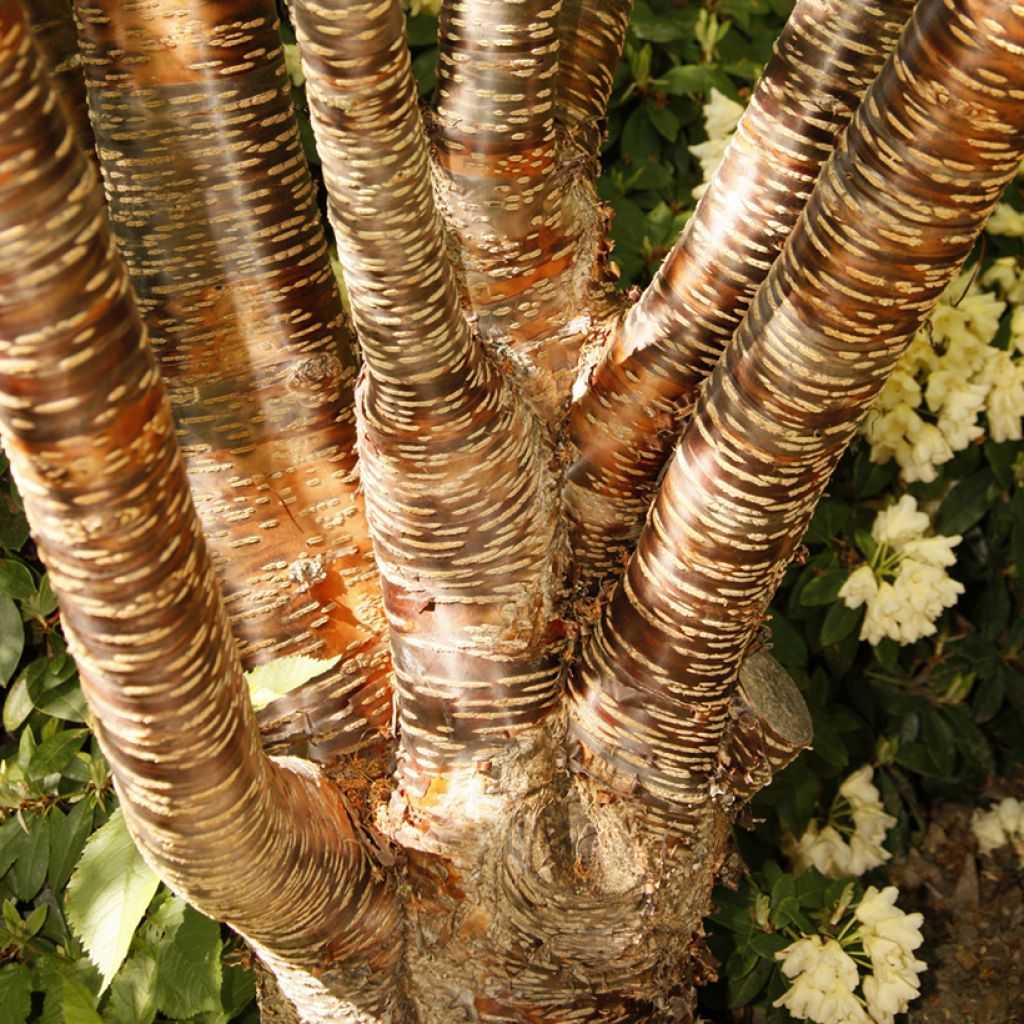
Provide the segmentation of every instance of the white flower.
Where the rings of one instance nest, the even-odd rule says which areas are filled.
[[[772,1004],[776,1007],[785,1006],[791,1015],[798,1019],[808,1019],[819,1024],[868,1024],[869,1019],[860,1000],[855,996],[854,991],[860,979],[856,964],[835,939],[823,939],[819,934],[798,940],[775,955],[782,963],[781,972],[793,982],[785,993]]]
[[[878,593],[878,582],[874,572],[869,565],[864,564],[854,571],[839,590],[839,596],[849,608],[856,608],[869,601]]]
[[[923,940],[920,930],[923,919],[921,914],[906,914],[895,905],[899,890],[892,886],[879,890],[873,886],[868,888],[854,913],[861,926],[856,935],[871,963],[872,973],[865,978],[862,986],[869,1014],[876,1024],[891,1024],[894,1015],[907,1011],[909,1002],[919,995],[920,984],[918,975],[926,969],[926,964],[912,956]]]
[[[995,441],[1024,438],[1024,361],[1016,362],[1024,352],[1024,274],[1014,258],[1001,258],[986,272],[981,281],[993,291],[978,286],[973,271],[965,271],[948,284],[931,316],[927,329],[918,332],[875,401],[861,429],[870,443],[872,460],[883,464],[895,459],[906,482],[936,480],[937,468],[987,432],[981,416],[987,415],[988,433]],[[1010,328],[1013,350],[1007,353],[993,343],[1008,302],[1014,305]],[[1010,211],[1014,218],[1023,216]]]
[[[744,106],[725,95],[716,88],[712,87],[707,101],[704,105],[702,113],[708,138],[724,138],[734,132],[745,110]]]
[[[988,811],[976,810],[972,818],[972,829],[978,842],[980,852],[986,854],[1003,845],[1012,844],[1020,862],[1024,866],[1024,807],[1015,797],[1007,797]]]
[[[1016,237],[1024,237],[1024,215],[1015,210],[1007,203],[999,203],[986,225],[985,230],[992,234]]]
[[[839,792],[854,808],[879,804],[880,798],[880,793],[873,783],[873,765],[865,764],[847,777],[839,787]]]
[[[895,504],[891,505],[876,516],[871,531],[873,539],[880,544],[886,544],[897,548],[909,541],[921,537],[929,525],[929,518],[925,513],[918,511],[916,500],[910,495],[903,495]]]
[[[283,45],[285,62],[287,71],[294,85],[299,86],[303,85],[305,81],[305,76],[301,64],[301,58],[298,46],[295,44],[284,43]]]
[[[920,927],[924,918],[920,913],[906,914],[894,905],[899,894],[896,886],[889,886],[882,890],[869,886],[855,911],[856,918],[866,926],[860,931],[867,944],[877,938],[885,939],[907,951],[916,950],[923,942]]]
[[[877,515],[872,527],[872,536],[883,548],[872,564],[858,567],[840,589],[839,596],[850,609],[867,604],[859,638],[875,645],[887,637],[906,645],[936,632],[935,622],[945,609],[955,604],[964,587],[944,571],[956,561],[951,549],[961,541],[961,536],[923,536],[930,523],[927,515],[918,510],[916,501],[911,495],[905,495]]]
[[[1010,840],[1003,828],[996,811],[990,811],[984,812],[976,809],[972,818],[972,830],[978,843],[980,852],[986,854],[1006,844]]]
[[[690,147],[690,152],[700,161],[704,182],[692,190],[694,198],[700,198],[721,162],[733,134],[745,108],[713,87],[702,111],[708,137],[707,141]]]
[[[882,845],[889,829],[897,823],[896,819],[884,811],[878,790],[873,784],[873,766],[865,765],[850,775],[840,786],[838,798],[834,803],[827,823],[820,827],[817,821],[812,820],[798,841],[788,834],[784,835],[782,848],[798,874],[812,866],[826,876],[837,878],[853,875],[858,876],[888,860],[892,856]],[[852,813],[853,831],[847,840],[835,825],[841,822],[847,809]]]

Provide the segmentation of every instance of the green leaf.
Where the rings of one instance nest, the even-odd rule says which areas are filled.
[[[233,1019],[239,1016],[256,996],[254,972],[237,965],[229,964],[222,964],[223,979],[221,993],[221,1002],[225,1013],[228,1019]]]
[[[758,932],[751,936],[748,945],[761,957],[774,963],[776,962],[776,953],[790,944],[791,940],[783,934]]]
[[[819,642],[823,647],[838,643],[854,632],[860,624],[863,613],[863,608],[852,609],[847,606],[843,602],[839,601],[831,605],[826,615],[820,631]]]
[[[975,473],[956,484],[943,501],[935,518],[935,533],[946,535],[963,534],[974,525],[985,515],[992,501],[992,495],[990,491],[994,478],[992,471],[986,468]]]
[[[697,65],[679,65],[669,69],[655,84],[671,95],[677,95],[703,93],[709,87],[709,80],[707,71],[704,67]]]
[[[41,744],[33,751],[26,775],[27,779],[40,779],[52,773],[62,771],[86,741],[89,735],[86,729],[62,729]]]
[[[5,594],[0,593],[0,684],[5,686],[18,666],[24,647],[25,633],[21,615],[13,600]],[[6,725],[6,704],[5,706],[5,727],[10,731],[15,731]]]
[[[295,655],[258,666],[246,674],[250,695],[254,708],[259,709],[325,672],[338,663],[340,657],[322,660],[300,655]]]
[[[36,708],[52,718],[66,721],[87,722],[87,710],[84,697],[77,678],[71,678],[59,684],[56,688],[45,690],[35,702]]]
[[[807,646],[800,634],[777,609],[772,607],[768,624],[772,639],[772,652],[779,662],[788,667],[802,667],[807,664],[808,653]]]
[[[773,964],[758,956],[752,969],[736,980],[729,974],[728,995],[728,1004],[730,1008],[736,1008],[748,1005],[757,995],[766,984],[774,968]]]
[[[666,107],[659,107],[652,103],[648,103],[645,109],[650,120],[660,134],[670,142],[675,142],[681,126],[678,117]]]
[[[848,573],[842,569],[831,569],[811,579],[802,589],[799,596],[799,603],[804,606],[818,606],[830,604],[837,600],[839,591],[848,578]]]
[[[422,13],[415,16],[407,18],[407,28],[408,42],[411,47],[436,46],[438,38],[438,19],[433,15]]]
[[[181,1019],[220,1009],[221,971],[220,954],[221,950],[220,925],[186,905],[181,922],[170,939],[159,946],[157,953],[156,1003],[159,1010],[169,1017]]]
[[[31,597],[36,591],[36,584],[31,572],[26,565],[19,561],[11,559],[0,560],[0,593],[15,599],[23,599]]]
[[[89,835],[93,820],[93,806],[88,798],[83,798],[65,815],[56,808],[50,811],[50,848],[48,870],[48,876],[51,888],[56,891],[62,890],[67,883]]]
[[[159,885],[159,880],[143,860],[125,826],[122,811],[118,807],[107,823],[90,837],[68,884],[66,906],[68,921],[102,975],[104,988],[108,985],[126,956],[133,935]]]
[[[8,963],[0,968],[0,1024],[24,1024],[31,1009],[31,971],[23,965],[16,963]]]
[[[12,873],[12,889],[19,900],[26,901],[33,899],[42,887],[46,874],[49,852],[49,829],[45,818],[40,815],[26,815],[26,824],[29,830],[28,834],[22,832],[17,841],[17,850]]]
[[[110,994],[103,1012],[104,1024],[151,1024],[157,1013],[155,993],[156,989],[157,963],[155,954],[149,950],[142,950],[132,956],[118,972],[110,986]]]

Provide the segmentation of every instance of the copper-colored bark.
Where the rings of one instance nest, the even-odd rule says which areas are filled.
[[[636,540],[665,462],[692,407],[699,386],[714,367],[801,212],[823,164],[910,15],[915,0],[884,0],[878,4],[839,0],[798,0],[724,159],[677,244],[638,303],[629,312],[591,376],[588,390],[570,411],[569,428],[575,458],[568,474],[566,501],[573,528],[573,544],[583,586],[620,571],[622,555]]]
[[[247,666],[292,653],[345,656],[345,662],[313,688],[318,708],[310,741],[327,750],[356,747],[390,722],[387,662],[368,657],[386,631],[355,468],[355,428],[352,393],[357,358],[329,264],[312,183],[294,121],[273,0],[244,0],[184,6],[171,0],[77,0],[92,114],[113,225],[166,380],[193,493]],[[353,659],[360,659],[367,675],[352,677]]]
[[[78,147],[41,66],[18,0],[0,2],[0,429],[51,583],[60,600],[65,628],[132,833],[157,872],[205,912],[232,924],[272,962],[319,972],[328,991],[336,974],[361,969],[366,979],[360,987],[347,983],[344,993],[377,1019],[397,1003],[393,975],[400,951],[394,892],[375,876],[371,858],[360,845],[342,795],[307,762],[271,760],[263,754],[241,666],[192,502],[160,376],[107,222],[95,172]]]
[[[689,428],[671,461],[638,545],[572,680],[574,728],[589,769],[621,788],[639,784],[662,815],[673,806],[675,828],[706,801],[738,664],[809,521],[814,505],[863,415],[903,350],[967,255],[1005,185],[1016,171],[1024,148],[1023,10],[990,0],[931,0],[917,8],[914,19],[821,176],[809,205],[699,401]]]
[[[276,981],[264,985],[264,1009],[273,1024],[450,1024],[453,1019],[540,1024],[653,1024],[690,1018],[701,972],[700,921],[726,850],[730,815],[809,739],[799,694],[756,655],[737,692],[732,681],[771,592],[858,417],[958,264],[1024,149],[1024,8],[994,0],[924,0],[913,31],[874,89],[698,403],[627,572],[577,660],[560,521],[560,436],[538,419],[556,416],[578,343],[607,314],[592,280],[602,223],[584,172],[558,185],[602,101],[624,7],[557,1],[453,0],[443,20],[441,101],[427,131],[420,122],[398,0],[303,0],[294,5],[315,125],[365,370],[359,386],[294,137],[271,7],[262,0],[80,2],[101,152],[116,229],[159,345],[213,559],[191,506],[168,404],[88,169],[40,76],[17,0],[0,0],[0,428],[55,585],[130,824],[151,862],[178,890],[251,937]],[[796,95],[828,68],[826,94],[854,97],[866,68],[808,29],[810,51],[790,38],[749,122],[781,146],[774,156],[809,183],[837,128],[803,116],[829,103]],[[296,647],[346,653],[333,679],[280,700],[264,719],[263,742],[331,764],[332,784],[309,761],[265,756],[220,596],[223,588],[249,659]],[[386,717],[388,648],[395,654],[395,780],[376,749],[337,759]],[[737,195],[755,211],[804,203],[770,175]],[[736,259],[725,267],[721,316],[763,270]],[[646,324],[690,315],[658,284],[639,308]],[[693,253],[663,276],[665,287],[706,269]],[[352,442],[356,418],[368,529],[360,518]],[[560,713],[562,671],[572,674],[567,714]],[[536,204],[550,187],[556,218]],[[715,354],[693,349],[702,373]],[[847,9],[825,0],[800,11]]]
[[[403,788],[416,828],[431,834],[435,816],[446,822],[454,783],[449,774],[475,771],[473,765],[539,725],[556,704],[560,652],[559,577],[551,568],[559,554],[554,483],[544,464],[541,431],[508,387],[463,316],[429,185],[427,152],[399,3],[297,2],[293,10],[307,75],[307,91],[353,313],[366,365],[366,378],[359,396],[362,468],[394,655]]]

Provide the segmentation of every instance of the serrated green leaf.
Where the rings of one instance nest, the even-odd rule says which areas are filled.
[[[254,708],[259,709],[325,672],[337,664],[341,657],[321,660],[301,655],[295,655],[258,666],[246,674],[250,695]]]
[[[7,594],[0,593],[0,685],[6,685],[17,667],[23,651],[25,634],[21,615],[14,601]],[[5,708],[5,728],[6,726],[6,706]],[[9,726],[7,731],[13,731]]]
[[[187,905],[180,923],[169,940],[160,945],[157,951],[156,1003],[159,1010],[167,1016],[181,1019],[220,1009],[221,971],[220,955],[221,949],[220,926]]]
[[[142,950],[130,957],[118,972],[110,985],[110,994],[102,1014],[105,1024],[151,1024],[156,1015],[156,989],[157,963],[155,954],[149,950]]]
[[[50,814],[50,852],[48,870],[48,876],[51,888],[58,892],[64,888],[81,853],[91,830],[93,819],[93,805],[87,797],[76,803],[66,815],[55,808]]]
[[[107,822],[90,837],[68,883],[66,907],[68,921],[102,975],[104,988],[109,984],[126,955],[133,935],[159,885],[159,880],[144,861],[127,830],[119,807]]]
[[[24,964],[10,963],[0,967],[0,1024],[24,1024],[31,1009],[31,972]]]

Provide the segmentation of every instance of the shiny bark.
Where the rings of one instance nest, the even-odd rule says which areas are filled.
[[[572,125],[570,91],[602,90],[613,47],[605,36],[596,58],[572,30],[596,5],[472,0],[452,0],[442,21],[442,93],[437,112],[420,122],[398,3],[307,0],[294,4],[314,120],[364,368],[359,384],[292,130],[272,13],[261,0],[81,2],[93,108],[115,227],[146,317],[137,312],[89,170],[38,71],[17,0],[0,0],[0,425],[81,666],[84,685],[134,833],[161,875],[201,907],[247,934],[271,972],[261,985],[267,1020],[340,1024],[449,1024],[456,1019],[539,1024],[657,1024],[694,1018],[694,986],[710,972],[699,924],[727,858],[730,817],[809,741],[807,713],[795,688],[763,652],[738,663],[854,424],[964,254],[1024,149],[1024,9],[993,0],[925,0],[912,31],[867,100],[697,405],[626,575],[594,628],[584,601],[570,605],[560,435],[541,421],[556,416],[577,345],[608,315],[597,278],[602,222],[585,170],[556,185],[567,154],[587,147]],[[777,117],[807,184],[837,124],[791,136],[809,74],[831,66],[851,105],[865,67],[837,53],[803,64],[796,49],[754,125]],[[246,698],[240,660],[296,648],[346,654],[331,682],[288,696],[259,727]],[[395,742],[355,751],[386,717],[389,650],[395,672]],[[160,345],[176,426],[145,339],[147,323]],[[791,202],[785,187],[767,193],[737,192],[754,209]],[[548,187],[572,209],[563,222],[535,204]],[[679,318],[657,286],[638,309]],[[364,526],[354,479],[354,422],[367,509]],[[581,225],[566,264],[547,258]],[[204,513],[202,527],[188,499],[183,460]],[[552,230],[540,265],[531,231]],[[233,641],[220,594],[236,613]]]
[[[367,373],[359,396],[361,461],[394,655],[402,786],[411,831],[429,846],[449,844],[452,792],[475,784],[476,763],[497,755],[510,741],[536,731],[556,704],[561,645],[560,539],[554,481],[544,461],[543,434],[533,417],[513,393],[464,317],[429,183],[427,150],[399,3],[296,2],[294,13],[333,223]]]
[[[697,403],[692,422],[673,456],[635,552],[572,678],[573,734],[582,746],[581,765],[621,790],[642,789],[656,816],[677,831],[708,802],[737,668],[839,458],[891,369],[963,261],[1021,158],[1024,147],[1023,10],[989,0],[928,0],[917,8],[910,28],[866,97],[736,336]]]
[[[91,111],[112,224],[157,354],[172,405],[192,489],[246,666],[294,653],[346,659],[311,688],[316,712],[299,722],[294,711],[297,698],[264,714],[299,747],[341,752],[374,740],[391,720],[386,658],[378,657],[386,630],[357,477],[353,399],[356,353],[330,267],[313,188],[295,123],[273,0],[249,0],[185,5],[169,0],[76,0]],[[357,660],[367,669],[365,676],[346,671]]]
[[[569,432],[574,451],[565,496],[572,524],[574,550],[584,589],[621,570],[623,553],[635,543],[662,469],[689,414],[701,383],[715,366],[806,203],[821,168],[910,15],[915,0],[852,3],[847,0],[798,0],[723,160],[682,235],[651,284],[612,335],[611,342],[590,375],[588,390],[570,411]]]
[[[237,928],[271,964],[281,964],[280,981],[298,991],[315,969],[318,985],[355,1020],[378,1020],[402,998],[395,988],[400,951],[394,888],[378,879],[342,795],[312,764],[295,759],[271,760],[263,752],[242,669],[188,487],[164,389],[122,262],[116,253],[94,169],[79,148],[40,63],[18,0],[0,3],[0,345],[0,431],[63,616],[64,626],[132,834],[156,871],[204,912]]]

